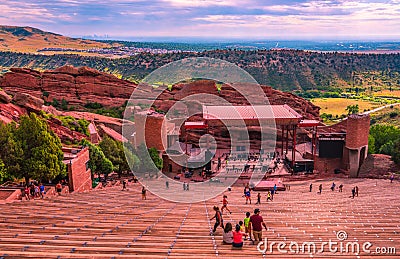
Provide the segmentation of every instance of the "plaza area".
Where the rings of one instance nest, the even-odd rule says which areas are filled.
[[[214,236],[211,231],[215,221],[209,219],[214,216],[213,205],[222,206],[222,194],[215,198],[207,201],[193,204],[175,203],[163,200],[147,191],[146,201],[141,198],[141,184],[129,182],[127,191],[121,191],[122,187],[118,186],[82,193],[75,193],[58,196],[52,196],[42,200],[20,201],[0,205],[0,258],[374,258],[396,258],[396,254],[388,254],[395,247],[398,257],[400,253],[400,212],[399,197],[400,181],[364,179],[346,179],[342,178],[293,182],[289,182],[290,190],[277,192],[273,201],[266,202],[266,192],[261,192],[262,197],[260,205],[256,204],[258,192],[252,192],[252,204],[245,204],[242,186],[234,186],[231,191],[224,192],[228,197],[228,206],[232,213],[223,212],[224,224],[230,222],[234,225],[244,219],[246,211],[252,214],[255,208],[259,208],[269,230],[263,230],[263,236],[268,238],[268,247],[264,254],[256,249],[258,245],[246,240],[242,249],[236,249],[222,243],[222,229],[218,228]],[[303,242],[312,242],[319,251],[322,243],[331,241],[347,244],[347,242],[359,243],[361,252],[357,253],[350,251],[333,253],[326,244],[324,251],[311,254],[307,251],[289,252],[289,245],[292,241],[302,247]],[[338,186],[343,183],[343,192],[329,190],[333,181]],[[351,189],[357,185],[359,189],[359,197],[351,198]],[[362,247],[365,242],[371,243],[370,253],[363,252]],[[338,232],[348,235],[343,241],[338,241]],[[190,191],[177,190],[176,195],[189,195]],[[285,243],[286,247],[278,251],[279,242]],[[317,194],[320,183],[323,185],[322,194]],[[276,242],[271,253],[269,246],[272,242]],[[377,254],[377,248],[388,253]],[[311,182],[313,186],[311,193],[309,186]]]

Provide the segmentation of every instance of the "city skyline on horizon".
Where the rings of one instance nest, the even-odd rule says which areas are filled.
[[[39,0],[32,2],[25,0],[5,0],[0,5],[0,24],[19,26],[29,26],[73,37],[92,37],[96,35],[104,39],[106,34],[109,39],[123,40],[146,39],[166,39],[233,40],[367,40],[400,40],[400,0],[355,0],[351,1],[335,0],[273,0],[266,3],[254,0],[195,0],[191,1],[177,0],[157,0],[149,2],[142,0],[111,0],[104,2],[97,0],[88,0],[81,4],[78,0],[59,0],[49,1]]]

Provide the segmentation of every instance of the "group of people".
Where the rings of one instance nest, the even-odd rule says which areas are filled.
[[[243,194],[244,192],[243,197],[247,198],[246,199],[245,204],[251,204],[251,189],[248,183],[247,183],[244,189]],[[267,192],[266,197],[267,202],[269,201],[273,201],[274,195],[275,194],[277,193],[277,186],[278,185],[274,184],[273,188]],[[261,204],[261,193],[258,193],[257,196],[257,200],[256,204]]]
[[[354,199],[355,196],[359,197],[358,196],[359,190],[358,186],[354,186],[356,187],[353,187],[352,192],[352,198]]]
[[[223,238],[223,244],[229,244],[233,246],[231,247],[239,248],[243,247],[243,237],[247,238],[254,243],[262,241],[262,231],[264,227],[267,231],[267,227],[260,213],[260,209],[256,208],[253,215],[250,217],[250,212],[246,212],[246,215],[244,219],[235,224],[235,229],[233,229],[232,223],[228,222],[224,226],[222,213],[218,206],[214,206],[215,215],[211,219],[211,220],[215,219],[215,223],[213,229],[213,234],[215,233],[218,227],[221,227],[223,230],[222,240]],[[251,232],[253,235],[254,240],[251,237]]]
[[[45,187],[43,183],[38,183],[34,181],[27,185],[21,189],[22,197],[26,199],[26,200],[37,199],[43,199],[46,192]],[[58,182],[55,187],[55,190],[58,195],[61,195],[63,186],[61,182]]]
[[[38,198],[42,199],[44,198],[45,190],[43,183],[39,183],[39,184],[35,182],[31,182],[29,186],[27,185],[25,186],[23,190],[21,190],[23,193],[23,197],[27,200]]]
[[[350,197],[354,198],[356,195],[358,198],[358,194],[359,190],[358,186],[354,186],[352,190],[352,196]],[[332,190],[330,191],[335,191],[336,187],[336,184],[333,182],[330,188]],[[343,192],[343,184],[340,184],[338,187],[338,192]],[[321,194],[322,192],[322,184],[320,184],[318,188],[318,192],[316,193]],[[312,192],[313,186],[312,182],[309,186],[309,191]]]

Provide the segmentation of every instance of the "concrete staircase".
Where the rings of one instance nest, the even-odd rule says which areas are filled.
[[[314,242],[319,250],[322,242],[339,241],[336,236],[338,231],[346,231],[348,237],[344,242],[359,242],[361,247],[364,242],[372,242],[371,252],[377,247],[396,247],[398,257],[400,253],[400,227],[399,182],[393,183],[383,180],[335,179],[336,186],[344,183],[344,191],[340,194],[336,189],[333,193],[329,188],[332,181],[314,181],[314,191],[309,193],[309,182],[295,182],[291,184],[291,190],[275,194],[273,202],[266,202],[265,193],[262,193],[262,205],[256,205],[256,192],[252,195],[253,205],[245,205],[241,187],[234,187],[231,192],[226,192],[232,214],[224,214],[224,223],[230,222],[234,225],[245,217],[245,212],[253,212],[254,208],[259,208],[269,230],[263,232],[263,236],[268,238],[268,243],[276,242],[272,254],[268,250],[264,255],[249,241],[245,241],[243,249],[237,250],[228,245],[222,245],[222,228],[218,229],[215,235],[209,235],[214,222],[209,220],[214,214],[212,208],[215,204],[221,206],[222,195],[209,201],[192,204],[173,203],[163,200],[148,192],[147,200],[141,200],[141,184],[128,184],[128,191],[121,191],[121,187],[113,187],[86,193],[77,193],[43,200],[25,201],[0,205],[0,258],[240,258],[369,258],[373,257],[386,258],[396,258],[395,255],[382,255],[361,253],[331,253],[326,245],[324,253],[280,253],[277,249],[278,242],[285,242],[287,251],[290,242],[296,242],[301,246],[303,242]],[[356,185],[360,188],[359,196],[351,200],[351,188]],[[322,194],[316,194],[319,183],[324,184]]]

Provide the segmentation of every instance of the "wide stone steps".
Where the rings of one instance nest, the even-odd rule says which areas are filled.
[[[232,192],[226,192],[232,214],[224,213],[224,223],[231,222],[234,228],[239,220],[243,220],[247,211],[251,213],[258,207],[269,229],[262,234],[268,239],[268,244],[275,243],[272,255],[268,250],[265,255],[257,250],[257,246],[246,240],[242,249],[234,249],[229,245],[222,244],[222,229],[219,227],[215,235],[210,235],[210,229],[215,223],[209,219],[214,215],[212,208],[215,205],[221,206],[221,197],[193,204],[182,204],[165,201],[148,192],[147,200],[141,200],[140,184],[130,184],[127,191],[121,191],[120,186],[86,193],[73,194],[41,200],[26,201],[0,205],[0,258],[178,258],[186,259],[197,258],[372,258],[371,254],[337,253],[328,252],[312,254],[307,252],[295,254],[291,253],[280,253],[277,249],[278,242],[296,242],[300,245],[304,242],[314,242],[318,250],[323,242],[338,241],[336,235],[337,231],[346,231],[348,237],[344,242],[371,242],[375,246],[396,247],[400,253],[400,210],[398,193],[400,184],[381,180],[340,179],[334,181],[338,186],[342,181],[345,187],[343,193],[329,191],[331,181],[319,181],[314,183],[315,190],[320,183],[325,184],[322,194],[308,191],[309,182],[301,182],[291,185],[291,190],[275,194],[273,202],[266,202],[265,193],[262,193],[262,204],[255,205],[256,193],[253,193],[253,205],[245,204],[242,187],[233,187]],[[359,197],[349,199],[351,187],[358,184],[360,191]],[[395,258],[394,255],[373,254],[376,258]]]

